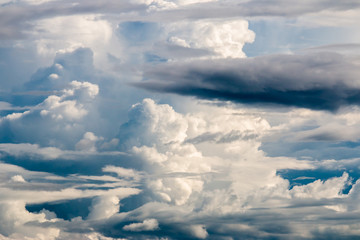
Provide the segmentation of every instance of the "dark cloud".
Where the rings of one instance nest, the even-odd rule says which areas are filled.
[[[336,53],[321,52],[323,53],[299,55],[275,55],[245,59],[236,59],[197,61],[183,64],[177,63],[172,63],[153,66],[145,73],[145,80],[136,84],[137,86],[154,91],[176,93],[182,95],[188,95],[206,99],[228,100],[241,103],[277,104],[321,110],[335,111],[343,105],[360,104],[359,79],[360,69],[356,61]]]

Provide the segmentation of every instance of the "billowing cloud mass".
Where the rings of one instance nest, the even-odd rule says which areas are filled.
[[[1,76],[0,105],[0,240],[43,240],[198,239],[360,239],[360,173],[360,105],[360,59],[358,26],[360,4],[354,1],[289,1],[173,0],[83,1],[73,2],[62,0],[0,0],[0,72]]]

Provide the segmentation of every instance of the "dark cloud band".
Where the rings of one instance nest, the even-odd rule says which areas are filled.
[[[158,66],[147,71],[144,81],[135,85],[149,90],[195,96],[200,98],[226,100],[243,103],[277,104],[323,110],[333,111],[344,105],[360,104],[360,88],[359,81],[360,69],[355,60],[336,53],[315,53],[302,55],[277,55],[247,59],[199,61],[183,64],[172,63]]]

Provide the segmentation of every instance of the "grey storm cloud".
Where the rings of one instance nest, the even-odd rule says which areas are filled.
[[[184,63],[169,63],[153,66],[146,71],[143,81],[135,84],[138,86],[149,90],[187,95],[205,99],[215,99],[242,103],[277,104],[320,110],[327,110],[334,111],[342,106],[360,104],[360,70],[357,57],[350,58],[337,53],[323,52],[317,53],[286,55],[274,55],[244,59],[203,60]]]

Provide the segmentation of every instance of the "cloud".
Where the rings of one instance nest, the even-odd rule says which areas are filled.
[[[208,235],[207,230],[206,232],[205,226],[201,225],[193,225],[189,227],[191,232],[193,236],[199,239],[205,239]]]
[[[129,60],[132,64],[129,67],[133,68],[137,66],[139,61],[153,63],[171,61],[181,61],[190,59],[217,58],[243,58],[247,56],[243,51],[243,46],[254,41],[255,35],[248,27],[248,21],[241,19],[200,19],[198,20],[181,20],[173,22],[139,21],[129,21],[123,22],[118,25],[118,33],[120,42],[127,47],[127,51],[121,57],[125,62]]]
[[[132,178],[136,179],[140,177],[141,173],[136,171],[133,169],[127,169],[125,168],[108,165],[101,170],[104,172],[110,172],[116,173],[119,177],[126,178]]]
[[[80,198],[86,198],[93,197],[101,195],[114,195],[120,198],[124,198],[140,192],[137,188],[116,188],[108,190],[84,190],[84,191],[72,188],[63,189],[59,191],[53,191],[37,190],[39,191],[26,190],[19,192],[10,189],[2,188],[5,196],[2,196],[0,199],[2,201],[14,201],[17,199],[21,199],[26,200],[27,203],[37,204],[38,203],[50,202],[62,200],[68,200]],[[31,195],[36,194],[40,195],[36,197],[30,198]]]
[[[242,103],[275,104],[308,108],[313,109],[334,111],[343,106],[359,104],[358,83],[357,77],[360,72],[357,61],[339,54],[327,53],[316,53],[318,54],[294,55],[273,55],[240,60],[215,61],[196,61],[184,64],[178,63],[161,64],[148,70],[145,75],[146,80],[136,83],[135,85],[149,90],[195,96],[200,98],[226,100]]]
[[[272,116],[267,118],[267,120],[274,123],[271,134],[263,138],[261,148],[270,156],[290,156],[302,159],[324,160],[333,159],[339,160],[357,158],[359,149],[358,146],[358,121],[359,113],[358,106],[344,106],[335,113],[326,111],[318,111],[307,109],[297,108],[287,112],[277,113]]]
[[[59,149],[52,147],[48,147],[42,148],[38,146],[40,145],[24,143],[22,144],[0,144],[0,150],[1,152],[5,152],[11,155],[19,157],[20,156],[27,156],[27,157],[31,156],[36,157],[40,157],[44,159],[54,159],[60,156],[60,155],[64,153]]]
[[[82,151],[88,151],[92,152],[96,151],[95,143],[99,138],[96,136],[91,132],[86,132],[83,137],[75,146],[76,149]]]
[[[2,31],[0,33],[0,37],[3,39],[11,39],[23,37],[25,34],[26,27],[33,27],[34,25],[29,23],[39,20],[57,16],[69,16],[74,14],[72,13],[89,13],[98,12],[98,13],[110,11],[111,12],[117,9],[116,11],[125,13],[134,10],[145,10],[143,6],[126,2],[118,3],[120,2],[110,1],[105,4],[103,3],[98,3],[94,1],[82,1],[77,4],[68,3],[59,5],[59,2],[56,1],[52,2],[46,2],[42,4],[27,4],[23,2],[15,4],[6,4],[2,5],[0,10],[1,14]]]
[[[104,48],[109,42],[112,36],[112,29],[109,23],[105,20],[99,19],[97,15],[87,15],[61,16],[43,19],[36,21],[35,24],[34,34],[42,34],[42,39],[37,39],[37,50],[40,55],[48,55],[52,56],[54,52],[70,52],[80,47],[89,47],[95,51],[99,48]]]
[[[2,203],[0,204],[0,208],[1,212],[0,217],[2,223],[0,227],[0,234],[8,236],[12,239],[28,237],[34,239],[36,238],[41,239],[55,239],[59,236],[60,230],[56,228],[37,227],[33,226],[27,226],[25,223],[36,221],[41,222],[47,221],[44,213],[34,214],[26,211],[24,202],[18,201],[12,201],[14,202]]]
[[[5,116],[0,119],[0,128],[4,129],[0,137],[1,141],[16,143],[28,142],[47,145],[51,141],[53,146],[57,144],[61,147],[63,144],[60,139],[61,133],[72,132],[75,141],[78,138],[75,136],[82,132],[81,121],[88,113],[87,108],[91,107],[91,103],[98,93],[99,89],[97,85],[85,82],[72,81],[67,89],[62,90],[59,95],[50,95],[42,102],[26,111],[17,113],[12,113]],[[41,134],[40,129],[46,129],[46,133]],[[62,136],[66,138],[65,134]]]
[[[61,177],[47,173],[27,171],[16,166],[7,164],[2,164],[2,179],[1,190],[3,194],[0,198],[1,219],[0,236],[5,236],[11,239],[59,239],[73,238],[72,233],[66,233],[66,228],[74,223],[61,219],[68,210],[63,209],[58,219],[54,212],[41,208],[37,211],[29,211],[28,204],[47,206],[44,203],[60,204],[67,201],[73,201],[86,198],[94,198],[90,213],[88,217],[89,221],[99,221],[112,215],[118,212],[119,208],[119,200],[139,193],[140,189],[122,187],[115,184],[109,185],[109,178],[94,178],[82,176],[74,176]],[[82,229],[86,231],[81,219],[78,229]],[[73,209],[74,212],[68,214],[77,216],[78,212]],[[112,182],[119,183],[120,179],[111,179]],[[26,182],[22,176],[26,176]],[[4,181],[7,177],[9,181]],[[74,239],[80,239],[80,236]]]
[[[119,205],[119,200],[120,199],[115,196],[99,196],[93,200],[93,204],[92,204],[90,213],[88,217],[88,219],[97,219],[108,218],[110,217],[119,211],[120,206]]]
[[[333,178],[328,180],[324,182],[317,180],[313,182],[306,185],[300,186],[294,186],[294,187],[291,191],[291,193],[300,198],[313,198],[317,199],[322,198],[332,198],[339,197],[341,196],[341,192],[346,185],[348,180],[348,175],[349,174],[345,173],[339,178]]]
[[[360,117],[358,104],[359,46],[342,42],[357,42],[356,34],[359,4],[352,1],[333,2],[329,0],[297,2],[252,0],[248,1],[211,0],[140,0],[99,2],[91,0],[77,2],[36,0],[0,1],[0,72],[3,80],[0,95],[0,239],[104,239],[299,239],[358,238],[359,232],[359,124]],[[249,56],[272,52],[287,50],[288,55]],[[247,45],[254,42],[256,51],[252,55]],[[292,54],[295,48],[312,47]],[[154,90],[158,93],[145,92],[142,88]],[[196,96],[204,101],[185,96]]]
[[[129,113],[129,121],[120,127],[120,136],[121,144],[126,144],[128,141],[130,146],[147,145],[151,145],[154,140],[161,144],[165,144],[173,142],[180,142],[185,139],[187,126],[186,120],[179,114],[174,111],[171,106],[165,105],[157,106],[152,99],[144,99],[143,102],[133,105]],[[141,132],[141,139],[139,136]]]
[[[52,218],[42,222],[38,220],[30,221],[33,225],[49,228],[60,229],[58,238],[74,238],[79,231],[90,236],[96,230],[100,236],[118,238],[131,237],[148,238],[152,236],[174,238],[179,233],[188,238],[203,239],[209,237],[247,236],[260,239],[265,236],[278,236],[277,227],[283,225],[285,233],[292,237],[301,235],[295,225],[294,230],[284,223],[285,219],[292,223],[301,221],[310,210],[295,219],[278,209],[289,207],[297,210],[307,204],[317,204],[325,214],[352,205],[349,195],[340,195],[340,191],[348,185],[348,175],[330,180],[310,183],[290,189],[289,181],[276,173],[281,169],[312,169],[317,167],[309,161],[280,157],[268,157],[259,149],[262,138],[274,131],[273,126],[260,114],[255,114],[246,108],[240,109],[234,105],[202,105],[189,113],[180,113],[168,104],[160,104],[148,97],[130,108],[127,121],[121,124],[117,133],[103,136],[95,132],[85,123],[88,118],[97,119],[100,115],[94,115],[94,106],[102,100],[101,85],[88,82],[70,81],[67,88],[55,90],[58,95],[51,95],[38,104],[29,108],[28,113],[21,112],[3,119],[4,123],[19,123],[12,126],[16,129],[33,121],[29,116],[43,118],[42,127],[46,124],[52,126],[75,123],[73,130],[79,131],[71,143],[68,138],[58,139],[62,132],[53,133],[59,143],[51,148],[47,142],[36,143],[38,134],[34,134],[31,143],[2,144],[2,151],[8,162],[27,165],[18,159],[24,159],[34,168],[48,169],[42,165],[37,165],[36,159],[51,160],[54,168],[68,159],[74,175],[68,175],[59,168],[54,172],[63,175],[62,180],[50,180],[57,176],[47,176],[46,180],[39,180],[22,170],[7,175],[2,190],[5,197],[0,201],[7,202],[19,199],[28,204],[43,206],[49,212],[56,201],[62,201],[65,206],[75,206],[74,202],[86,198],[90,200],[81,207],[88,209],[81,214],[81,209],[71,210],[69,220]],[[346,112],[334,117],[334,121],[356,126],[357,114]],[[284,216],[278,221],[269,226],[268,222],[260,220],[257,209],[269,209],[267,217]],[[300,117],[311,116],[320,120],[323,113],[308,110],[307,116],[303,109],[295,119],[301,125]],[[234,216],[238,218],[237,223],[244,227],[224,234],[224,229],[231,229]],[[9,181],[15,175],[22,175],[26,182]],[[243,212],[255,212],[244,220]],[[156,219],[158,225],[148,223],[149,219]],[[53,209],[64,209],[59,202]],[[82,219],[69,221],[76,216],[82,215]],[[29,223],[25,222],[20,224],[18,230]],[[68,68],[64,60],[62,71]],[[127,155],[118,155],[120,149]],[[43,109],[49,112],[41,115]],[[17,142],[23,142],[18,135]],[[316,217],[320,218],[324,216],[320,213]],[[81,116],[81,110],[87,111]],[[33,194],[38,197],[30,199]],[[37,216],[39,212],[31,212]]]
[[[312,169],[320,166],[309,161],[280,157],[267,157],[259,148],[261,138],[271,131],[272,126],[264,119],[244,109],[209,105],[202,106],[202,111],[185,114],[179,113],[167,104],[159,104],[150,99],[146,99],[130,108],[128,119],[120,128],[118,135],[119,139],[117,147],[122,149],[128,153],[132,163],[131,168],[122,167],[123,162],[119,159],[111,165],[103,161],[102,176],[79,175],[65,176],[49,188],[58,190],[48,191],[24,170],[19,169],[8,176],[9,181],[14,175],[22,175],[28,182],[5,182],[2,188],[3,197],[0,202],[9,202],[16,198],[30,204],[42,204],[57,201],[75,201],[85,197],[90,198],[88,212],[83,219],[64,220],[52,217],[44,220],[40,219],[42,212],[24,213],[38,218],[29,222],[25,221],[14,230],[2,233],[12,237],[21,235],[10,235],[21,232],[23,227],[33,223],[41,229],[57,229],[58,238],[81,238],[77,234],[81,232],[90,238],[95,231],[98,236],[117,238],[137,238],[166,237],[175,240],[180,233],[184,238],[197,239],[234,237],[239,236],[257,239],[276,238],[294,238],[303,236],[305,226],[307,230],[305,234],[311,238],[317,234],[326,235],[327,231],[321,233],[321,224],[329,225],[327,217],[335,217],[344,212],[351,214],[356,208],[357,183],[352,184],[348,173],[324,181],[313,179],[310,183],[290,188],[289,181],[278,175],[277,169]],[[318,223],[314,225],[305,219],[311,214]],[[347,195],[340,192],[350,184],[352,189]],[[245,134],[254,134],[254,138],[237,137]],[[92,139],[93,135],[89,133],[82,139]],[[19,184],[27,184],[27,188],[19,189]],[[86,158],[87,166],[95,163]],[[50,182],[49,177],[40,181],[44,183]],[[347,120],[351,122],[352,117],[345,115]],[[350,223],[352,227],[356,227],[355,221]],[[320,210],[313,212],[314,205]],[[10,172],[10,168],[5,166],[6,172]],[[6,222],[11,226],[11,221],[7,218]],[[65,188],[64,179],[68,182]]]
[[[176,46],[184,48],[204,49],[214,53],[215,57],[226,58],[242,58],[246,56],[242,49],[245,43],[250,43],[254,41],[255,33],[248,29],[248,22],[244,20],[226,20],[228,21],[220,20],[200,20],[195,22],[194,21],[188,22],[184,21],[182,22],[177,22],[166,27],[169,29],[169,43]]]
[[[86,80],[92,82],[98,77],[93,63],[93,51],[88,48],[76,48],[75,50],[67,52],[57,52],[52,65],[47,67],[38,69],[32,76],[30,80],[24,84],[25,91],[60,91],[66,87],[66,85],[74,81]],[[55,75],[56,77],[52,77]]]
[[[122,228],[126,231],[136,231],[134,232],[143,231],[151,231],[156,230],[159,228],[158,223],[156,219],[147,219],[140,223],[134,223],[127,225],[126,225]]]
[[[13,175],[15,176],[11,177],[11,181],[16,182],[21,182],[19,183],[24,182],[22,183],[26,182],[24,178],[20,175]]]
[[[353,20],[355,16],[349,15],[349,11],[359,9],[359,4],[352,1],[341,3],[333,2],[328,0],[313,2],[310,1],[292,4],[288,2],[279,0],[271,2],[255,0],[249,1],[244,1],[235,3],[231,1],[221,0],[219,1],[206,1],[191,5],[178,4],[174,1],[149,1],[149,14],[139,19],[150,19],[160,21],[164,19],[168,21],[177,21],[183,19],[199,19],[222,18],[235,18],[240,16],[250,18],[260,18],[278,17],[291,19],[291,18],[295,19],[299,17],[310,18],[312,23],[317,22],[324,22],[328,19],[327,25],[337,26],[336,18],[330,18],[325,15],[337,14],[341,16],[341,19],[345,19],[349,21]]]

